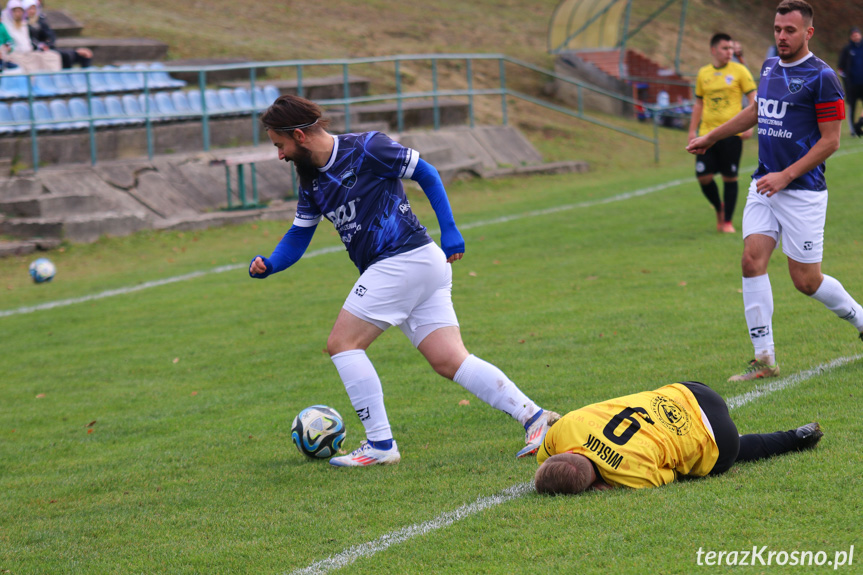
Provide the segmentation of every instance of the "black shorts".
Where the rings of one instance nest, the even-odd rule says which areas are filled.
[[[709,475],[715,475],[723,473],[732,467],[736,460],[738,455],[740,444],[738,431],[730,416],[727,405],[719,394],[701,382],[680,382],[691,391],[695,397],[701,410],[710,422],[719,451],[718,459]]]
[[[738,136],[732,136],[717,142],[703,154],[696,156],[696,176],[711,175],[719,173],[726,177],[736,178],[738,174],[740,160],[742,152],[742,139]]]

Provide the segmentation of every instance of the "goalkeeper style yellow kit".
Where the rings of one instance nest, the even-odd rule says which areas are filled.
[[[752,76],[746,67],[736,62],[730,62],[718,70],[712,65],[706,65],[699,70],[696,80],[695,96],[703,100],[703,108],[698,134],[702,136],[734,117],[742,108],[742,96],[757,89]]]
[[[675,383],[656,390],[634,394],[589,405],[566,414],[550,428],[537,454],[537,462],[541,464],[552,455],[568,452],[584,455],[594,463],[603,480],[613,486],[626,486],[636,488],[658,486],[672,482],[680,475],[705,476],[713,469],[719,456],[719,450],[708,423],[691,391],[681,384]]]

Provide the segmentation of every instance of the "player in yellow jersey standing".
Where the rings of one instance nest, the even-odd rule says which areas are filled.
[[[789,452],[813,448],[824,434],[818,423],[811,423],[792,430],[772,433],[740,435],[728,412],[728,407],[720,395],[703,383],[683,382],[586,406],[568,413],[550,427],[537,453],[538,468],[534,484],[540,494],[575,494],[590,488],[603,489],[614,487],[644,488],[668,484],[683,476],[700,477],[725,473],[735,462],[756,460]]]
[[[742,99],[744,95],[751,99],[755,98],[756,86],[748,69],[741,64],[733,61],[734,47],[731,37],[723,32],[713,35],[710,44],[712,62],[699,70],[696,81],[696,101],[693,107],[689,131],[689,140],[705,134],[735,116],[742,108]],[[751,129],[741,134],[731,136],[718,142],[704,153],[696,157],[696,175],[704,195],[716,210],[718,232],[735,233],[732,220],[737,201],[739,163],[742,151],[742,140],[751,136]],[[717,172],[722,176],[724,191],[722,201],[714,177]]]

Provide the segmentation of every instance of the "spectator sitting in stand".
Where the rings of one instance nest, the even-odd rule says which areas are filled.
[[[21,0],[9,0],[6,8],[0,17],[1,21],[13,42],[8,47],[8,53],[3,56],[4,60],[8,60],[22,68],[23,72],[28,73],[44,71],[58,71],[63,67],[59,52],[35,50],[33,45],[22,2]]]
[[[7,58],[11,47],[14,41],[2,23],[0,23],[0,74],[6,69],[13,69],[18,66],[11,62]]]
[[[60,49],[56,47],[56,34],[50,26],[44,13],[39,0],[23,0],[23,8],[25,9],[29,27],[31,39],[37,50],[45,51],[50,50],[60,53],[62,66],[65,70],[77,64],[82,68],[90,67],[93,54],[91,50],[85,47],[74,49]]]

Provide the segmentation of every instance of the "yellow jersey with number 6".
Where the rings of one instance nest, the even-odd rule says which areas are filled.
[[[537,460],[540,465],[551,455],[568,452],[584,455],[594,463],[603,480],[613,486],[626,486],[636,488],[659,486],[673,482],[679,475],[706,476],[718,460],[719,451],[715,440],[702,420],[702,413],[692,392],[681,384],[670,384],[654,391],[642,392],[586,406],[566,414],[551,427],[537,453]]]

